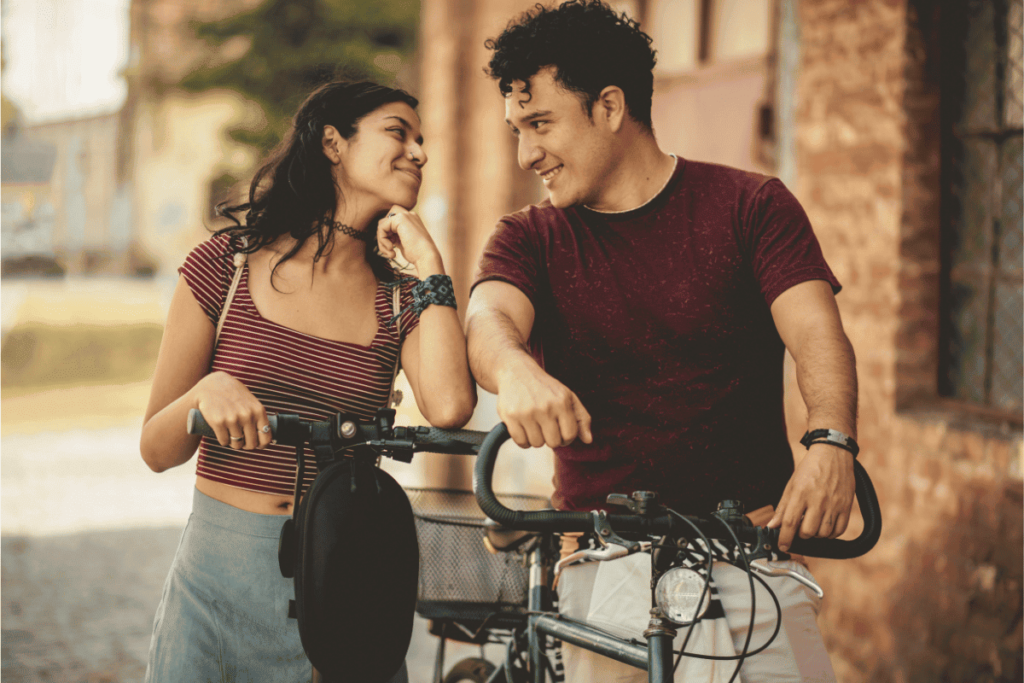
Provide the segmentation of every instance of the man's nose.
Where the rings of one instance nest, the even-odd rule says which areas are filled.
[[[540,148],[530,143],[525,137],[520,137],[518,145],[518,162],[521,168],[525,170],[529,170],[545,156]]]

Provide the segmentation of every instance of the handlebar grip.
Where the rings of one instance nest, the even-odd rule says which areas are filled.
[[[437,428],[431,428],[426,433],[416,433],[417,450],[424,450],[432,452],[462,455],[475,455],[488,433],[471,430],[452,430]],[[430,446],[424,449],[420,446]]]
[[[215,432],[206,421],[204,417],[198,409],[193,408],[189,411],[187,419],[186,428],[187,433],[191,435],[198,435],[212,438],[216,438]]]
[[[865,469],[858,461],[854,459],[854,470],[856,485],[856,496],[864,522],[864,528],[857,538],[849,541],[837,539],[817,538],[805,539],[798,536],[794,538],[789,552],[814,557],[832,559],[848,559],[864,555],[875,546],[880,537],[882,523],[879,503],[872,483]],[[779,529],[771,529],[772,544],[778,546]]]
[[[216,434],[212,428],[198,409],[193,408],[189,411],[187,419],[186,428],[187,433],[193,435],[198,435],[216,439]],[[268,419],[272,434],[276,434],[278,430],[278,424],[277,415],[271,414]]]
[[[491,487],[491,480],[498,451],[502,443],[510,438],[508,430],[504,423],[499,423],[489,432],[481,445],[474,470],[472,486],[478,505],[488,518],[509,528],[521,530],[544,531],[586,531],[593,528],[592,516],[588,512],[542,511],[528,512],[511,510],[498,501]]]

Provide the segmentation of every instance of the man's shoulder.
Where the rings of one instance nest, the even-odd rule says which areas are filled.
[[[687,160],[680,189],[696,190],[700,186],[704,186],[722,191],[731,191],[739,195],[748,195],[755,194],[767,185],[778,184],[777,178],[757,172],[745,170],[725,165],[710,162]]]
[[[515,228],[526,229],[536,229],[549,227],[553,224],[566,220],[564,211],[553,206],[548,198],[537,203],[528,205],[514,212],[507,214],[501,218],[499,222]]]

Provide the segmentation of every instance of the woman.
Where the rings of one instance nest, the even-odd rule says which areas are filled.
[[[332,83],[315,90],[300,107],[288,139],[254,177],[247,203],[223,209],[237,223],[199,246],[186,258],[170,307],[141,438],[141,457],[156,472],[186,463],[199,448],[193,511],[178,549],[155,620],[146,681],[266,680],[271,681],[310,680],[295,620],[288,620],[288,601],[294,598],[293,582],[282,577],[277,564],[277,541],[282,524],[292,513],[295,471],[294,450],[272,444],[267,413],[286,412],[317,420],[342,411],[368,417],[386,405],[398,354],[423,416],[434,425],[455,428],[467,422],[477,399],[467,366],[465,344],[441,256],[419,218],[413,213],[426,160],[414,98],[404,92],[369,83]],[[186,415],[197,407],[218,435],[216,441],[185,434]],[[387,262],[400,249],[422,283],[398,277]],[[247,254],[236,289],[224,311],[239,252]],[[400,286],[401,315],[394,319],[392,291]],[[308,486],[317,468],[309,457],[304,485]],[[447,298],[431,293],[449,286]],[[244,213],[244,226],[233,214]]]

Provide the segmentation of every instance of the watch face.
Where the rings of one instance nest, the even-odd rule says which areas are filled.
[[[849,442],[849,437],[842,433],[835,430],[829,429],[827,439],[830,441],[837,442],[835,443],[845,445]]]

